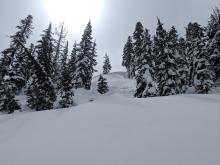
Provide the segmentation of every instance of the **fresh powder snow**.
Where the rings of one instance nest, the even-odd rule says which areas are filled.
[[[78,105],[74,107],[66,109],[61,109],[39,112],[29,112],[26,108],[24,96],[18,96],[22,104],[23,112],[19,112],[9,115],[0,114],[0,165],[220,165],[220,89],[213,89],[212,94],[206,95],[195,95],[191,94],[163,97],[140,99],[133,98],[133,94],[135,89],[135,81],[128,80],[123,72],[107,74],[103,76],[107,79],[110,91],[105,95],[98,94],[96,90],[97,86],[98,77],[94,77],[91,91],[82,90],[82,89],[75,91],[75,101]]]

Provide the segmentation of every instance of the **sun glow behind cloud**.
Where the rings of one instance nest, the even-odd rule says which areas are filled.
[[[52,22],[56,24],[61,23],[59,22],[64,22],[67,27],[69,32],[72,33],[82,33],[82,31],[88,22],[90,20],[91,20],[93,24],[97,24],[101,16],[103,7],[103,0],[44,0],[44,5],[47,12]]]

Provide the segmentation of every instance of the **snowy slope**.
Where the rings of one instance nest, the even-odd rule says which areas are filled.
[[[220,96],[218,92],[208,95],[184,95],[143,99],[135,99],[131,97],[134,83],[125,79],[123,73],[114,73],[106,76],[109,81],[111,91],[108,95],[101,97],[95,92],[95,85],[98,78],[94,78],[93,90],[89,92],[81,90],[76,92],[81,102],[78,106],[72,108],[60,110],[39,112],[27,112],[17,113],[10,115],[0,115],[0,165],[106,165],[210,165],[220,165]],[[93,98],[93,102],[88,101]]]
[[[115,72],[107,75],[103,75],[107,80],[108,81],[109,91],[106,95],[108,96],[116,94],[118,94],[124,97],[128,97],[132,98],[134,93],[136,84],[135,80],[131,80],[126,78],[126,73],[124,72]],[[97,93],[97,84],[99,76],[95,76],[93,79],[92,83],[92,87],[91,91],[88,91],[83,89],[79,89],[73,93],[75,93],[75,102],[79,104],[83,104],[88,102],[91,100],[97,100],[95,99],[103,96]]]

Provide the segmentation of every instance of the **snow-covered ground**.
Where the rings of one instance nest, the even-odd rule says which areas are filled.
[[[105,76],[108,80],[110,88],[110,92],[105,96],[101,96],[96,93],[96,88],[97,76],[93,81],[93,89],[89,91],[80,90],[75,92],[75,101],[80,105],[67,109],[38,112],[22,112],[9,115],[0,115],[0,165],[220,165],[220,89],[213,90],[212,94],[206,95],[183,95],[143,99],[138,99],[132,98],[135,82],[126,79],[124,73],[115,73]],[[25,98],[19,97],[24,102]]]

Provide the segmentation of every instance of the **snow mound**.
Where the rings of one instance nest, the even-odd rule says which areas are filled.
[[[127,77],[125,72],[113,72],[115,73],[110,73],[106,75],[103,75],[107,80],[109,88],[109,93],[107,94],[117,94],[125,96],[132,97],[135,89],[136,84],[135,80],[129,79]],[[97,87],[97,83],[99,76],[97,76],[93,78],[92,87],[93,91],[96,91]]]
[[[127,77],[125,72],[113,72],[115,73],[110,73],[102,76],[107,79],[107,80],[109,88],[109,92],[107,94],[103,95],[99,94],[97,91],[97,84],[99,76],[95,76],[92,81],[92,88],[90,91],[82,89],[78,89],[74,91],[75,95],[74,99],[77,104],[82,104],[86,103],[99,99],[100,97],[104,97],[112,95],[120,95],[124,97],[129,97],[129,98],[133,97],[134,92],[136,87],[136,83],[135,80],[129,79]]]
[[[80,105],[70,108],[39,112],[22,112],[9,115],[0,115],[0,164],[5,165],[100,165],[189,165],[220,165],[220,95],[217,88],[212,94],[206,95],[182,95],[141,99],[131,98],[133,94],[132,92],[135,88],[135,81],[128,80],[125,73],[118,72],[105,75],[108,80],[110,88],[110,92],[105,95],[101,95],[96,92],[96,85],[98,77],[94,77],[91,91],[87,91],[82,89],[75,91],[75,100]],[[22,95],[18,98],[25,100]]]
[[[0,115],[0,160],[2,165],[70,165],[74,164],[81,165],[144,165],[148,164],[155,165],[175,165],[179,164],[196,165],[220,165],[220,159],[220,95],[188,95],[142,99],[127,98],[120,95],[111,95],[99,98],[92,102],[67,109],[40,112],[18,113],[10,115]]]

